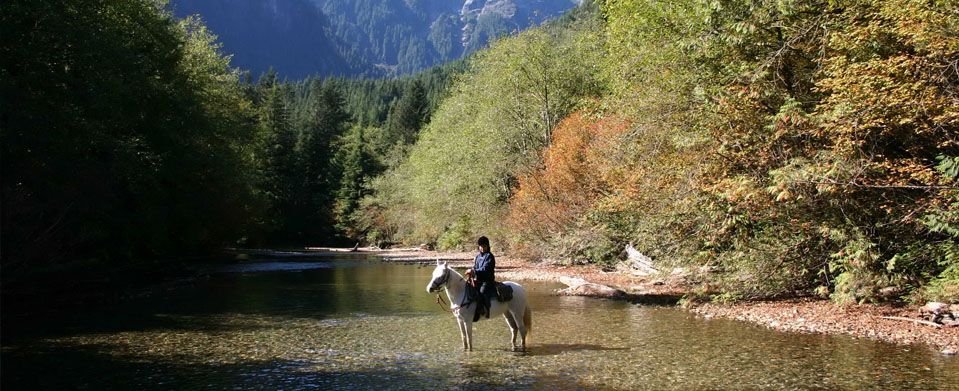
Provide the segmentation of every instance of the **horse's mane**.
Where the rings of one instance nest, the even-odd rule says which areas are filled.
[[[452,267],[448,267],[451,272],[452,273],[456,276],[462,280],[465,280],[465,278],[453,268]]]

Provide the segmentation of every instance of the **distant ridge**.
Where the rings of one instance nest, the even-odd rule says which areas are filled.
[[[297,79],[314,75],[326,76],[377,77],[407,74],[459,58],[484,46],[495,37],[524,29],[560,15],[575,6],[580,0],[253,0],[172,0],[170,7],[177,17],[199,14],[211,30],[220,37],[225,52],[233,54],[233,65],[260,75],[272,66],[283,77]]]

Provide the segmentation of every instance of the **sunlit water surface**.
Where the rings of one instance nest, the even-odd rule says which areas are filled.
[[[847,337],[779,333],[744,323],[724,320],[704,320],[682,310],[595,299],[552,296],[553,285],[528,282],[535,325],[528,353],[509,352],[509,331],[503,319],[482,320],[475,328],[475,352],[463,352],[455,323],[424,290],[432,269],[354,260],[297,261],[293,262],[272,260],[228,267],[192,287],[105,308],[57,316],[2,342],[2,389],[414,389],[731,389],[958,389],[959,361],[921,346],[899,346]]]

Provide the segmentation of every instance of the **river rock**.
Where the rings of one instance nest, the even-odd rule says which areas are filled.
[[[945,303],[937,302],[927,302],[924,306],[920,307],[919,311],[923,314],[938,314],[948,309],[949,305]]]
[[[944,318],[949,318],[949,320],[954,321],[959,317],[959,305],[955,304],[950,304],[938,302],[929,302],[918,309],[921,316],[931,318],[932,321],[938,323],[943,323]]]

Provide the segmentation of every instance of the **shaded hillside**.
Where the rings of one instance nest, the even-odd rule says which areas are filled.
[[[352,58],[361,58],[378,69],[393,74],[405,74],[461,57],[485,46],[493,39],[501,35],[523,30],[563,13],[574,7],[579,1],[565,0],[554,1],[536,0],[421,0],[415,1],[393,0],[314,0],[329,18],[335,34],[345,45],[344,50]]]
[[[220,37],[224,52],[233,54],[232,64],[259,76],[273,66],[281,77],[298,79],[309,76],[357,76],[378,77],[408,74],[460,58],[487,45],[492,39],[537,25],[550,18],[557,17],[575,6],[576,0],[470,0],[454,1],[432,0],[273,0],[265,1],[243,0],[173,0],[171,7],[177,17],[199,14],[212,31]]]
[[[223,52],[232,55],[231,65],[249,70],[255,75],[263,73],[272,66],[283,76],[297,78],[316,74],[327,75],[356,75],[367,69],[365,64],[341,56],[333,39],[329,34],[329,20],[308,0],[176,0],[170,5],[176,17],[199,14],[205,23],[218,37],[223,46]]]

